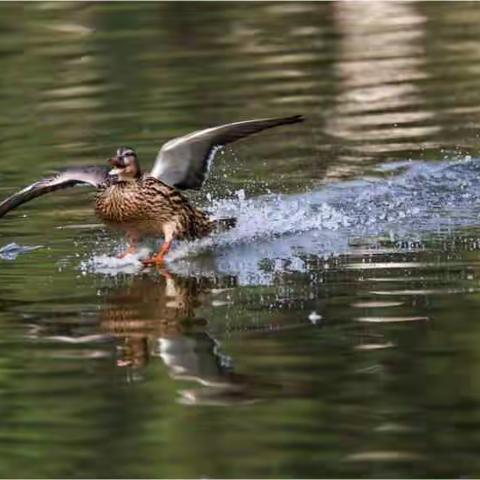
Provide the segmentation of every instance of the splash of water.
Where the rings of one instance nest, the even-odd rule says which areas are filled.
[[[37,249],[41,248],[41,245],[36,246],[23,246],[14,242],[6,245],[0,248],[0,259],[5,260],[15,260],[19,255],[30,252]]]
[[[294,195],[270,194],[255,198],[246,199],[240,190],[236,198],[212,201],[209,209],[217,217],[237,217],[237,227],[221,234],[191,242],[179,242],[168,257],[168,267],[178,273],[191,275],[220,274],[237,275],[240,283],[269,283],[278,271],[291,270],[302,271],[306,269],[305,259],[309,254],[326,258],[352,250],[352,240],[387,236],[391,239],[417,240],[428,232],[449,232],[453,228],[476,224],[480,203],[480,162],[468,159],[433,163],[419,162],[405,162],[378,168],[386,177],[365,178],[341,183],[333,183],[316,190]],[[94,257],[93,270],[99,272],[124,268],[119,262],[113,265],[111,257]]]
[[[130,254],[122,258],[114,257],[105,254],[99,255],[95,255],[87,260],[82,262],[80,266],[81,270],[85,273],[91,271],[105,275],[115,275],[119,273],[128,274],[134,274],[140,272],[143,268],[142,260],[147,257],[149,253],[149,249],[145,248],[141,248],[134,254]]]

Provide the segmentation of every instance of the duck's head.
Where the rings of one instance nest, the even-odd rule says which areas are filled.
[[[141,176],[141,172],[136,153],[132,148],[126,147],[121,147],[116,150],[116,155],[109,160],[109,162],[113,167],[108,174],[118,176],[119,180],[124,181],[132,180]]]

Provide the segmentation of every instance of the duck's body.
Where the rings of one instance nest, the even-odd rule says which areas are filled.
[[[210,234],[214,229],[215,221],[210,219],[208,215],[190,204],[187,198],[176,189],[153,177],[146,175],[129,181],[112,181],[101,186],[98,190],[95,206],[95,213],[105,224],[112,228],[124,231],[131,237],[153,236],[169,238],[169,232],[172,231],[171,235],[177,239],[194,239]]]
[[[163,237],[165,241],[158,254],[143,263],[150,264],[162,263],[174,239],[196,239],[210,234],[220,226],[225,229],[234,226],[235,219],[213,220],[205,213],[191,205],[188,200],[179,190],[188,189],[199,189],[203,183],[214,155],[218,148],[254,133],[277,126],[304,121],[301,115],[239,122],[206,129],[167,142],[159,152],[153,170],[148,174],[141,171],[135,150],[128,148],[119,148],[109,163],[115,168],[95,167],[69,168],[57,174],[34,183],[8,198],[0,204],[0,217],[25,202],[49,192],[83,183],[94,186],[97,190],[95,210],[97,216],[108,226],[126,233],[130,244],[126,254],[135,252],[137,241],[146,236]]]

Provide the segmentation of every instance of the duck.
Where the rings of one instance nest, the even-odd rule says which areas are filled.
[[[33,199],[48,193],[82,184],[94,187],[97,192],[95,200],[95,214],[107,227],[120,231],[126,235],[129,248],[118,257],[124,257],[137,251],[138,243],[145,237],[163,237],[164,241],[158,252],[142,262],[147,266],[163,265],[174,240],[193,240],[234,227],[236,223],[235,218],[217,219],[211,218],[208,213],[194,206],[183,191],[200,189],[208,175],[216,152],[228,144],[264,130],[280,126],[304,121],[302,114],[284,117],[266,118],[236,122],[199,130],[166,142],[160,149],[150,172],[142,171],[136,151],[130,147],[120,147],[105,165],[72,167],[61,170],[26,187],[5,199],[0,205],[0,217],[5,216],[8,212]]]

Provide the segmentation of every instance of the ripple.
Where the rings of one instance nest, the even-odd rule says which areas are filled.
[[[403,296],[426,295],[447,295],[467,293],[474,293],[479,291],[480,289],[472,288],[441,288],[437,289],[426,288],[422,289],[410,289],[398,290],[382,291],[378,290],[369,292],[370,294],[382,296]]]
[[[414,316],[410,317],[359,317],[354,320],[359,322],[370,323],[395,323],[414,322],[418,322],[429,321],[429,317],[421,316]]]
[[[350,462],[392,462],[405,461],[420,460],[424,458],[424,456],[415,452],[403,451],[396,451],[380,450],[376,451],[372,450],[372,451],[359,452],[351,454],[346,457],[346,460]]]
[[[354,349],[360,351],[370,351],[381,350],[395,347],[395,344],[391,342],[386,342],[384,343],[368,343],[360,344],[355,346]]]
[[[380,308],[393,307],[403,305],[403,302],[381,301],[366,301],[362,302],[356,302],[352,304],[352,307],[357,308]]]

